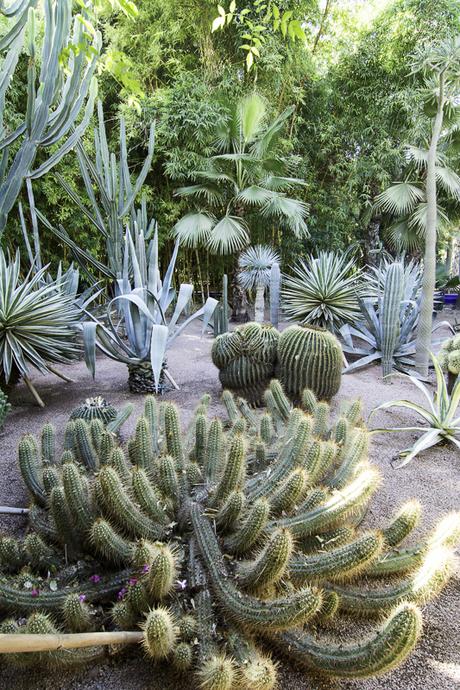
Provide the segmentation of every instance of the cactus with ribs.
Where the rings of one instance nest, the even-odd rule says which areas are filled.
[[[208,395],[202,399],[187,433],[183,433],[175,405],[149,398],[125,449],[99,420],[68,422],[62,455],[57,454],[53,426],[47,424],[40,440],[26,435],[19,444],[19,467],[32,498],[29,533],[23,540],[4,535],[0,540],[0,613],[0,641],[25,634],[119,630],[121,636],[135,630],[150,658],[167,661],[177,673],[193,672],[202,688],[271,688],[276,685],[276,656],[290,658],[312,672],[339,677],[367,677],[386,672],[401,663],[416,644],[422,626],[419,606],[438,593],[449,577],[460,522],[458,514],[448,514],[424,541],[406,549],[400,545],[417,525],[421,508],[415,500],[403,505],[383,529],[359,529],[365,510],[380,481],[377,470],[368,462],[369,435],[362,422],[359,402],[350,403],[331,424],[327,403],[317,401],[311,391],[305,390],[300,407],[292,407],[277,380],[272,382],[265,396],[267,410],[261,413],[237,404],[228,390],[222,396],[230,422],[210,416]],[[93,660],[102,650],[92,636],[91,648],[6,654],[9,663],[66,663]],[[377,619],[373,636],[343,644],[347,618],[343,614]]]

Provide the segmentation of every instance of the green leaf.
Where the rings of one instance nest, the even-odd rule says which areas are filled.
[[[233,1],[230,3],[229,9],[231,13],[234,13],[236,9],[236,4],[235,0],[231,0]]]
[[[249,51],[247,54],[246,59],[246,63],[248,73],[251,69],[254,60],[252,52]]]
[[[217,5],[217,9],[220,16],[225,17],[226,13],[225,9],[220,5]]]
[[[213,20],[211,29],[211,33],[213,33],[224,26],[225,20],[223,17],[219,16]]]

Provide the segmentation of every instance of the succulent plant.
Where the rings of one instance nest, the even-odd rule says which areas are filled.
[[[183,434],[176,406],[149,398],[125,451],[97,420],[68,422],[62,459],[55,454],[52,427],[44,428],[41,441],[27,436],[20,442],[20,468],[34,499],[30,517],[30,534],[24,541],[5,536],[0,539],[0,561],[4,574],[0,582],[1,633],[7,633],[2,651],[15,639],[15,653],[7,657],[11,662],[56,664],[95,659],[102,644],[142,641],[147,655],[158,661],[165,660],[177,673],[195,673],[202,687],[229,690],[240,684],[249,688],[273,688],[277,680],[273,654],[286,656],[312,672],[341,677],[364,677],[383,673],[401,663],[417,642],[421,628],[421,614],[417,606],[437,594],[448,578],[460,525],[459,515],[446,516],[427,540],[401,552],[397,548],[418,523],[420,508],[414,500],[403,506],[383,529],[357,530],[363,513],[378,485],[379,475],[367,460],[369,434],[360,421],[360,406],[353,402],[330,427],[328,406],[306,391],[303,397],[305,408],[292,408],[276,380],[271,385],[273,408],[268,412],[242,415],[228,390],[224,399],[233,424],[225,433],[219,419],[208,420],[208,398],[203,398],[188,434]],[[378,628],[372,637],[342,646],[348,619],[341,614],[378,618]],[[95,630],[77,636],[54,635],[66,631]],[[373,577],[390,579],[377,587],[366,582]],[[67,652],[65,647],[80,644],[91,648]],[[31,643],[36,635],[32,654],[20,655]],[[46,576],[52,564],[54,576]]]
[[[0,389],[0,430],[2,429],[6,418],[11,408],[11,404],[9,403],[7,395]]]
[[[339,342],[333,334],[323,328],[308,326],[291,326],[281,333],[278,344],[278,354],[277,373],[287,394],[291,399],[299,400],[304,389],[308,388],[314,392],[315,396],[322,400],[330,400],[338,391],[340,387],[343,356]]]
[[[257,404],[261,401],[263,394],[275,372],[276,352],[279,334],[275,328],[269,324],[262,324],[251,322],[238,327],[234,331],[218,336],[213,343],[211,354],[213,363],[219,370],[219,378],[222,386],[246,398],[249,402]]]
[[[270,284],[272,266],[280,261],[278,253],[271,247],[267,245],[257,245],[246,248],[240,255],[238,261],[239,270],[238,277],[238,282],[245,291],[256,289],[255,306],[255,313],[254,320],[260,323],[264,322],[265,304],[264,294],[266,289]]]
[[[283,280],[284,284],[282,292],[283,305],[288,318],[302,323],[326,328],[336,333],[344,323],[354,323],[359,316],[358,296],[360,288],[360,281],[353,273],[354,261],[346,256],[331,252],[320,252],[317,258],[310,256],[307,263],[300,261],[298,265],[294,265],[294,276],[285,276]]]
[[[437,358],[441,369],[447,372],[447,382],[448,392],[451,393],[459,375],[460,375],[460,335],[455,335],[455,336],[443,342]]]
[[[86,398],[84,402],[78,406],[70,413],[70,420],[80,418],[90,423],[94,419],[98,419],[105,425],[114,420],[117,415],[117,411],[115,407],[109,403],[101,396],[95,396],[90,398]]]

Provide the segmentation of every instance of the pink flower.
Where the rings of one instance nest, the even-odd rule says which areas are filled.
[[[117,596],[118,600],[122,600],[125,596],[127,593],[127,589],[123,587],[123,588],[119,591]]]
[[[143,568],[142,569],[142,573],[148,573],[150,569],[150,565],[148,564],[144,564]]]
[[[86,595],[84,594],[80,594],[79,597],[80,602],[84,603],[86,599]]]
[[[133,586],[137,584],[138,581],[137,578],[132,578],[128,581],[128,585],[131,586]]]
[[[31,596],[34,597],[34,598],[39,596],[39,589],[37,588],[33,588],[31,592]]]
[[[101,577],[99,575],[95,574],[89,578],[92,583],[96,584],[100,582],[101,581]]]

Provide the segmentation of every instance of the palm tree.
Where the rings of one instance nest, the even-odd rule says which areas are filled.
[[[305,181],[289,175],[289,161],[280,155],[279,139],[286,122],[293,112],[293,107],[288,108],[272,121],[267,123],[265,102],[255,93],[240,100],[230,108],[229,117],[217,124],[214,145],[215,153],[207,158],[202,170],[194,171],[190,176],[193,184],[175,189],[175,195],[192,200],[194,208],[175,224],[173,232],[183,245],[192,247],[205,246],[212,252],[225,254],[236,253],[250,243],[252,226],[257,221],[271,222],[294,233],[298,237],[309,236],[305,220],[308,214],[308,204],[289,195],[291,191],[305,186]],[[238,269],[236,264],[232,286],[233,298],[233,321],[247,321],[246,297],[236,278]]]
[[[436,240],[441,210],[438,204],[438,183],[460,201],[460,178],[445,165],[445,159],[440,151],[443,141],[448,144],[450,135],[448,122],[456,119],[460,90],[460,38],[446,40],[437,45],[421,49],[414,62],[414,73],[421,73],[424,77],[425,105],[432,108],[430,132],[426,149],[410,147],[409,154],[417,165],[425,173],[422,184],[415,184],[407,180],[391,187],[382,194],[378,200],[382,207],[412,219],[412,227],[421,226],[425,243],[421,310],[417,335],[416,356],[416,371],[423,376],[427,377],[431,343],[432,321],[436,273]]]
[[[265,245],[257,245],[246,249],[239,256],[239,266],[238,281],[243,289],[247,291],[255,288],[256,292],[255,303],[255,311],[254,320],[257,322],[263,322],[265,313],[265,301],[264,297],[266,288],[270,285],[271,268],[274,263],[279,263],[280,260],[279,255],[272,247]]]

